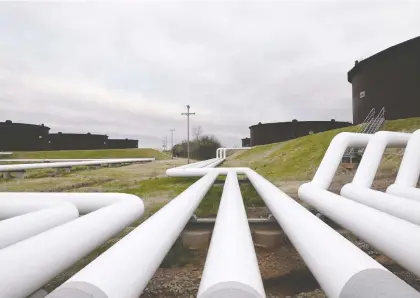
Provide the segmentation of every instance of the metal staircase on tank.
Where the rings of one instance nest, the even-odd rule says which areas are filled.
[[[383,125],[385,121],[385,108],[383,107],[375,117],[376,111],[373,107],[363,122],[359,126],[358,131],[357,129],[356,133],[373,134],[377,132]],[[365,148],[348,148],[345,152],[343,156],[342,162],[348,164],[353,165],[359,162],[364,152]],[[354,168],[351,165],[350,168]]]

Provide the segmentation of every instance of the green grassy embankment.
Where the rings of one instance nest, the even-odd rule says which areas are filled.
[[[224,166],[240,166],[249,167],[255,170],[260,174],[271,180],[302,180],[311,179],[313,175],[320,163],[332,139],[340,132],[353,131],[357,131],[357,126],[344,128],[306,136],[296,139],[284,142],[258,146],[250,150],[236,153],[225,162]],[[420,128],[420,117],[400,120],[388,121],[387,120],[382,130],[406,132],[411,132]],[[400,154],[388,155],[384,157],[383,166],[388,167],[393,167],[396,161],[400,159]]]
[[[2,158],[25,159],[86,159],[119,158],[154,158],[157,160],[162,160],[170,158],[168,155],[154,149],[146,148],[137,148],[135,149],[115,149],[93,150],[74,150],[52,151],[44,151],[22,152],[15,152],[10,156],[5,156]]]

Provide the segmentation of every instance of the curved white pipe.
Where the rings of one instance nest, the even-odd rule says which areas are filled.
[[[374,180],[376,173],[378,169],[383,155],[387,147],[404,147],[407,143],[411,135],[407,133],[390,132],[382,131],[374,134],[367,146],[358,167],[352,182],[344,186],[341,190],[341,195],[345,197],[408,221],[415,224],[420,224],[420,204],[412,200],[398,197],[370,189]]]
[[[55,206],[18,216],[8,219],[0,221],[0,249],[1,249],[33,236],[77,218],[79,215],[77,208],[73,205],[68,203],[62,203]],[[4,209],[4,206],[0,204],[0,209]]]
[[[415,297],[418,293],[389,272],[385,268],[375,261],[330,227],[320,220],[306,209],[271,183],[252,170],[247,170],[246,175],[278,222],[317,280],[329,298],[349,297],[380,297],[366,289],[361,289],[366,280],[369,279],[369,289],[383,291],[384,284],[380,277],[384,275],[389,277],[389,284],[397,285],[388,293],[395,296],[388,297],[401,297],[398,295],[408,291]],[[359,278],[365,276],[369,274],[366,278]]]
[[[225,183],[221,200],[219,207],[215,224],[197,297],[200,298],[235,297],[265,298],[265,294],[252,239],[251,232],[248,224],[247,217],[239,185],[235,171],[231,170],[228,174]]]
[[[312,183],[306,183],[299,187],[298,195],[301,200],[316,208],[320,212],[353,233],[385,254],[401,265],[417,275],[420,275],[420,263],[412,260],[420,260],[420,227],[408,222],[369,207],[347,199],[318,187]]]
[[[420,202],[420,189],[416,188],[419,179],[420,173],[420,130],[416,130],[412,135],[407,145],[399,170],[396,179],[395,183],[388,187],[387,193],[411,199]]]
[[[42,209],[48,207],[55,206],[61,202],[66,202],[75,205],[80,214],[86,214],[119,202],[134,200],[140,200],[137,196],[129,194],[119,193],[50,193],[16,192],[4,193],[0,192],[0,201],[2,208],[0,208],[0,220]]]
[[[358,166],[357,170],[353,179],[352,184],[356,185],[360,187],[369,188],[371,187],[383,156],[384,152],[387,147],[392,148],[401,148],[406,146],[410,138],[411,134],[407,133],[391,132],[385,131],[381,131],[374,134],[369,141],[363,154],[363,156]]]
[[[196,182],[177,197],[171,201],[151,217],[112,247],[50,294],[48,298],[84,298],[88,297],[95,298],[118,297],[139,297],[156,270],[207,192],[217,178],[217,173],[210,173]]]
[[[143,214],[144,206],[142,200],[132,195],[131,199],[123,200],[57,227],[8,247],[0,250],[0,290],[0,298],[21,298],[26,297],[38,289],[51,279],[120,231]],[[81,202],[81,206],[86,205]]]
[[[349,147],[365,147],[373,135],[369,134],[363,134],[357,133],[343,132],[336,135],[331,142],[313,178],[311,183],[318,186],[322,189],[328,189],[338,168],[340,164],[346,149]]]
[[[140,162],[150,162],[156,160],[153,158],[135,158],[133,159],[117,159],[95,160],[91,161],[69,162],[42,163],[26,164],[2,165],[0,165],[0,172],[7,172],[27,170],[31,169],[54,168],[60,168],[76,166],[100,165],[103,164],[127,163]]]

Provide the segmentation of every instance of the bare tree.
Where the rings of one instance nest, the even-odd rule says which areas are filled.
[[[193,128],[193,136],[195,141],[199,141],[200,138],[203,133],[203,130],[201,126],[198,126]]]

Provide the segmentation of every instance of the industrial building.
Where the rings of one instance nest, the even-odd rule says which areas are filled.
[[[44,125],[45,124],[38,125],[19,123],[14,123],[10,120],[6,120],[5,122],[0,122],[0,151],[30,151],[47,150],[48,146],[48,136],[50,128]]]
[[[274,143],[290,140],[310,134],[317,133],[339,128],[347,127],[352,125],[352,123],[336,121],[333,119],[330,121],[298,121],[296,119],[290,122],[264,123],[266,124],[259,123],[250,127],[250,145],[253,146]]]
[[[368,58],[361,61],[356,61],[354,66],[348,73],[348,80],[352,85],[353,120],[355,125],[362,122],[373,108],[378,111],[385,107],[387,120],[401,119],[420,116],[420,36],[409,40],[386,49]]]
[[[123,149],[134,148],[138,148],[138,140],[125,138],[127,139],[108,139],[108,148],[111,149]]]
[[[53,134],[49,134],[50,150],[85,150],[104,149],[108,149],[108,135],[92,134],[90,133],[84,134],[64,133],[60,132]]]

